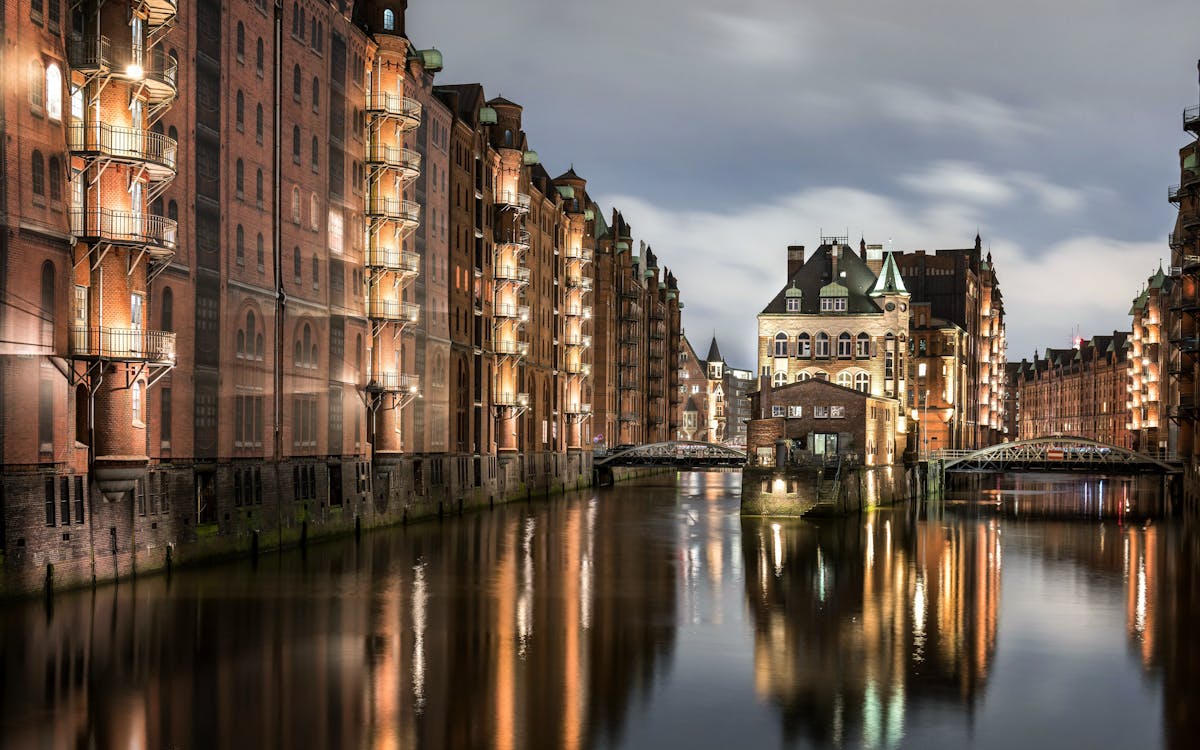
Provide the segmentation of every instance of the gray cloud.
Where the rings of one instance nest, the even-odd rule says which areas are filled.
[[[893,237],[900,248],[966,246],[980,228],[993,251],[1009,307],[1011,356],[1061,342],[1044,321],[1076,318],[1088,334],[1126,325],[1129,300],[1162,255],[1173,215],[1161,188],[1178,177],[1179,111],[1197,99],[1195,62],[1200,5],[1191,0],[1076,0],[957,3],[928,0],[797,3],[792,0],[745,0],[736,6],[715,0],[612,0],[598,4],[542,0],[410,0],[408,31],[419,46],[438,46],[447,56],[442,82],[477,80],[526,106],[526,130],[551,171],[573,162],[594,191],[624,208],[636,230],[682,278],[688,329],[720,327],[733,355],[749,356],[754,316],[781,272],[787,243],[814,244],[820,231],[863,233],[875,241]],[[1087,299],[1072,297],[1075,289],[1089,289]],[[1052,281],[1073,278],[1071,290]]]

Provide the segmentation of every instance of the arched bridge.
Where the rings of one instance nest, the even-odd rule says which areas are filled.
[[[695,441],[671,441],[630,447],[616,450],[601,457],[595,457],[592,465],[596,468],[639,467],[670,467],[679,469],[740,468],[746,464],[746,456],[744,452],[721,445]]]
[[[931,458],[942,463],[943,472],[1073,471],[1111,473],[1170,473],[1178,469],[1155,458],[1126,449],[1086,438],[1070,436],[1053,436],[999,444],[975,451],[938,451]]]

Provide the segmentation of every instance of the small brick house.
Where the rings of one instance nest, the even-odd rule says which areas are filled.
[[[751,394],[751,419],[748,426],[747,449],[754,464],[774,465],[776,441],[782,438],[790,441],[790,455],[794,461],[833,455],[860,460],[867,466],[886,466],[895,463],[899,455],[894,440],[896,420],[899,416],[900,402],[896,399],[876,396],[814,378],[771,388],[768,377],[762,377],[759,392]]]

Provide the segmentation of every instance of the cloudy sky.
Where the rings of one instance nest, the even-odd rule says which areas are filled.
[[[680,279],[688,337],[703,351],[714,330],[731,365],[754,368],[755,315],[784,283],[787,244],[817,245],[822,232],[887,243],[899,250],[968,247],[978,229],[993,254],[1006,304],[1010,360],[1050,346],[1066,346],[1076,325],[1086,336],[1127,327],[1129,302],[1168,251],[1165,239],[1175,220],[1165,189],[1178,180],[1177,149],[1187,141],[1179,126],[1182,108],[1198,100],[1196,60],[1200,55],[1200,4],[1194,0],[841,0],[828,2],[772,0],[410,0],[407,32],[419,47],[438,47],[445,55],[444,83],[474,81],[525,106],[524,128],[551,174],[574,164],[602,205],[617,207]]]

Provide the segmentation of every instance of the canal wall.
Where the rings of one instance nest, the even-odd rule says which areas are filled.
[[[7,540],[0,558],[0,598],[84,586],[166,569],[305,544],[310,541],[472,510],[591,486],[592,452],[580,452],[515,454],[501,457],[380,455],[373,461],[357,459],[295,459],[281,462],[235,461],[179,465],[161,462],[134,478],[132,490],[106,495],[85,476],[68,477],[38,472],[6,475],[0,485],[1,535]]]
[[[843,467],[839,473],[833,468],[808,467],[764,468],[748,467],[743,471],[741,513],[748,516],[790,516],[846,515],[860,512],[872,506],[889,505],[918,496],[918,472],[916,468],[906,470],[903,466]]]

